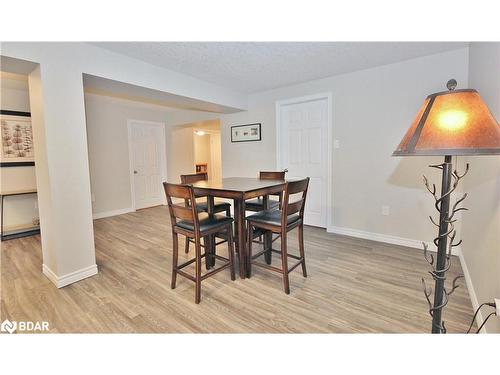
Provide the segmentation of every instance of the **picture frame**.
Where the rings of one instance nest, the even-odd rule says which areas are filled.
[[[0,129],[2,140],[0,147],[0,163],[1,167],[27,166],[31,166],[35,165],[33,137],[33,132],[31,120],[31,114],[27,112],[4,110],[0,110]]]
[[[255,123],[251,124],[231,126],[231,142],[235,143],[236,142],[245,142],[260,141],[262,140],[261,133],[261,123]]]

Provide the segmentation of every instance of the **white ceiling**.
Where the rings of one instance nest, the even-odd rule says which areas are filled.
[[[466,47],[469,43],[435,42],[97,42],[91,44],[159,66],[245,93],[252,93],[312,80],[388,64],[455,49]]]

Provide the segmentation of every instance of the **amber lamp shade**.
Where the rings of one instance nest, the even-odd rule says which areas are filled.
[[[500,154],[500,126],[487,107],[476,90],[470,89],[464,89],[437,93],[428,96],[412,124],[392,156],[431,155],[477,155]]]

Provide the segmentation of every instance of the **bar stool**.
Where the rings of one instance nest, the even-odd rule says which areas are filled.
[[[195,174],[188,174],[180,175],[181,183],[185,185],[191,184],[195,182],[208,180],[208,173],[197,173]],[[231,216],[230,210],[231,204],[227,202],[214,202],[214,213],[225,212],[227,217]],[[201,212],[208,212],[208,203],[206,199],[203,203],[198,201],[196,203],[197,210]],[[186,237],[185,248],[185,253],[189,253],[189,245],[193,240]],[[218,242],[217,245],[222,243],[226,241]],[[205,245],[200,245],[203,247]]]
[[[261,196],[257,198],[252,199],[245,201],[245,209],[248,211],[257,212],[261,211],[265,209],[264,204],[264,200]],[[286,169],[285,171],[270,172],[268,171],[260,171],[259,175],[259,179],[266,180],[285,180]],[[269,199],[268,203],[269,209],[281,208],[282,198],[282,193],[278,194],[273,194],[269,196],[279,196],[279,201]]]
[[[198,211],[192,186],[172,184],[164,182],[163,184],[169,209],[172,229],[173,247],[172,275],[171,288],[175,290],[177,273],[196,283],[195,284],[195,304],[200,303],[201,295],[201,281],[227,268],[230,268],[231,280],[235,280],[234,261],[234,247],[232,231],[233,218],[218,214],[210,214]],[[207,257],[206,253],[201,254],[201,238],[210,235],[215,235],[224,231],[227,235],[228,251],[228,259],[215,254],[209,254],[216,259],[224,261],[223,265],[217,268],[213,268],[203,276],[201,273],[202,258]],[[178,234],[186,236],[186,239],[190,238],[194,239],[195,247],[195,257],[186,262],[178,266]],[[195,277],[189,274],[181,269],[195,262]],[[189,206],[174,204],[172,198],[179,198],[189,202]]]
[[[278,210],[267,210],[258,212],[247,217],[247,228],[248,232],[247,241],[249,262],[249,276],[251,272],[251,264],[262,267],[282,274],[284,290],[286,294],[290,294],[289,281],[289,273],[301,264],[303,276],[307,278],[304,249],[303,230],[303,223],[304,209],[309,181],[309,177],[305,179],[286,183],[283,196],[282,209]],[[250,234],[255,228],[271,231],[280,235],[281,239],[281,251],[271,249],[272,252],[277,253],[281,255],[282,269],[273,266],[255,261],[259,257],[267,251],[266,249],[252,256],[252,242]],[[287,250],[287,233],[295,228],[298,228],[299,250],[300,256],[289,254]],[[299,261],[288,269],[288,257]],[[300,194],[302,196],[297,200],[290,202],[290,195]]]
[[[263,197],[259,197],[245,201],[245,209],[248,211],[257,212],[265,210]],[[260,171],[259,178],[265,180],[285,180],[285,175],[288,170],[282,171]],[[281,209],[282,199],[282,193],[277,194],[270,194],[268,201],[268,206],[270,210],[277,209],[277,208]],[[256,240],[255,238],[254,242],[260,245],[264,244],[261,233]],[[274,242],[281,236],[277,235],[272,237],[272,242]],[[278,196],[278,201],[269,198],[272,196]]]

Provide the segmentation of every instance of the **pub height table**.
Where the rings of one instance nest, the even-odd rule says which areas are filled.
[[[235,242],[239,255],[239,269],[240,277],[244,279],[249,276],[249,263],[246,240],[246,231],[245,204],[246,200],[258,197],[263,197],[264,203],[264,207],[268,209],[269,194],[274,194],[283,191],[286,181],[282,180],[262,180],[258,178],[234,177],[215,180],[199,181],[192,184],[196,195],[207,196],[208,212],[212,214],[213,210],[215,197],[234,200]],[[215,253],[215,236],[211,235],[206,238],[205,245],[207,268],[211,268],[215,263],[215,257],[209,255]],[[265,254],[265,259],[268,265],[271,263],[272,232],[266,231],[264,234],[264,249],[268,250]]]

